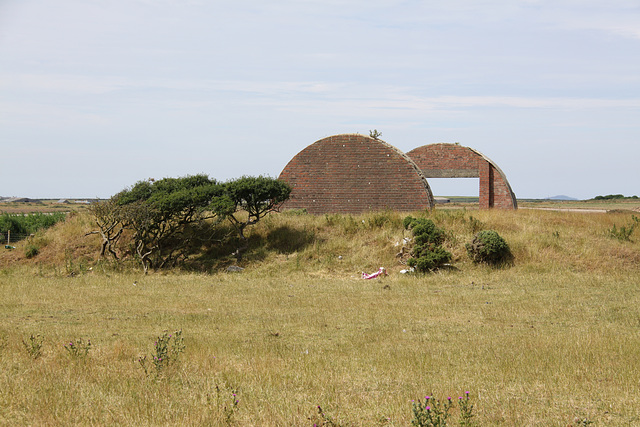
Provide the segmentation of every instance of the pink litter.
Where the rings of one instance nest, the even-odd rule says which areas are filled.
[[[380,267],[378,271],[371,274],[362,273],[362,279],[372,279],[381,276],[381,275],[384,276],[388,275],[385,268],[384,267]]]

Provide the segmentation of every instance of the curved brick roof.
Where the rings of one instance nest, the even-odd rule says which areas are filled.
[[[287,209],[305,209],[310,213],[318,214],[327,213],[359,213],[387,209],[402,211],[414,211],[432,208],[434,203],[431,190],[425,177],[418,166],[406,155],[386,142],[358,134],[342,134],[321,139],[302,150],[289,162],[278,177],[293,186],[290,198],[283,207]]]
[[[490,208],[517,209],[517,200],[505,175],[495,163],[477,150],[457,144],[445,143],[439,143],[422,146],[410,151],[406,154],[419,166],[427,178],[447,178],[476,177],[480,178],[479,191],[480,208]]]

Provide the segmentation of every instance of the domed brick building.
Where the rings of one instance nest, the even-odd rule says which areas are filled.
[[[414,161],[401,151],[381,140],[358,134],[341,134],[319,140],[299,152],[286,166],[278,177],[292,186],[291,198],[284,204],[283,209],[305,209],[312,214],[335,213],[358,213],[388,209],[399,211],[415,211],[433,208],[434,202],[432,193],[426,178]]]

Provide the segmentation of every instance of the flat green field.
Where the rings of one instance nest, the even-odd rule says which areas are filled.
[[[79,214],[40,238],[46,243],[37,257],[26,261],[17,249],[0,257],[0,425],[76,425],[409,426],[412,420],[412,403],[428,395],[443,401],[469,394],[473,406],[473,424],[480,426],[640,425],[640,233],[635,229],[629,241],[612,238],[609,229],[634,223],[630,213],[583,213],[521,210],[514,212],[482,211],[437,211],[429,216],[449,233],[445,245],[455,256],[450,268],[426,275],[403,274],[396,254],[406,232],[401,228],[401,214],[383,213],[355,217],[278,214],[268,218],[254,230],[253,245],[240,273],[212,270],[205,272],[157,272],[144,276],[135,265],[122,267],[85,255],[97,250],[98,241],[70,238],[91,229],[91,221]],[[463,248],[478,226],[498,231],[508,242],[515,258],[514,265],[498,269],[470,263]],[[299,243],[276,251],[273,241],[285,231]],[[390,276],[362,281],[360,273],[374,271],[385,265]],[[459,412],[455,404],[447,425],[459,425]],[[93,251],[78,251],[80,240]],[[183,342],[176,340],[175,331],[182,331]]]

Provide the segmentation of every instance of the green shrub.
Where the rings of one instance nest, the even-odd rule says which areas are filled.
[[[451,260],[452,254],[446,250],[441,246],[445,238],[445,231],[434,224],[430,219],[420,218],[419,219],[409,216],[404,219],[403,223],[406,229],[411,229],[414,237],[414,246],[411,255],[413,256],[407,260],[407,265],[421,272],[431,271],[440,267],[447,263]]]
[[[445,235],[444,230],[438,227],[430,220],[425,220],[425,223],[419,224],[413,228],[414,240],[416,245],[426,245],[430,244],[437,245],[441,245],[444,241]]]
[[[404,229],[410,229],[415,237],[416,243],[420,245],[430,243],[438,245],[443,244],[445,235],[444,230],[436,226],[432,220],[424,218],[415,218],[408,216],[403,221]]]
[[[484,230],[477,233],[474,237],[472,242],[466,244],[467,253],[472,260],[477,263],[485,263],[494,265],[504,263],[510,261],[512,257],[510,249],[505,240],[496,232],[492,230]]]
[[[403,219],[403,226],[406,230],[407,229],[411,228],[411,224],[415,221],[417,221],[417,219],[411,216],[408,216]]]
[[[407,266],[414,268],[418,271],[423,272],[431,271],[440,267],[450,261],[452,256],[450,253],[440,246],[435,246],[427,249],[423,246],[418,254],[412,253],[413,257],[407,260]]]
[[[33,244],[27,244],[25,247],[25,257],[29,259],[34,257],[38,255],[39,253],[39,247]]]
[[[35,233],[40,230],[48,228],[65,219],[66,215],[63,213],[41,213],[19,214],[0,213],[0,232],[5,233],[9,231],[13,234],[24,234],[26,235]]]
[[[609,236],[617,239],[621,241],[631,241],[630,237],[633,232],[635,228],[635,223],[628,227],[624,226],[618,227],[614,224],[612,228],[609,231]]]
[[[621,241],[630,241],[630,238],[636,227],[640,223],[640,219],[634,215],[632,215],[633,222],[627,226],[616,227],[615,223],[612,228],[608,230],[610,237],[615,238]]]

